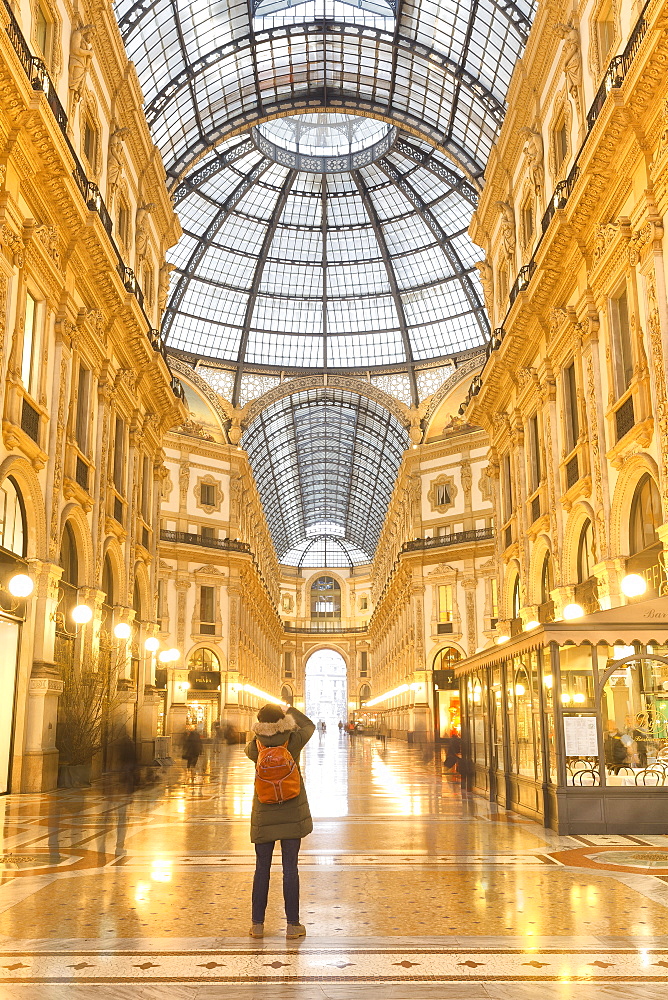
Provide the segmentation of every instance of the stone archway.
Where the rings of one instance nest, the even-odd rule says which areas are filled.
[[[345,659],[339,651],[331,648],[320,648],[310,655],[305,666],[305,684],[304,688],[306,713],[316,724],[320,721],[324,721],[329,729],[336,727],[339,721],[346,722],[348,711],[347,669]]]

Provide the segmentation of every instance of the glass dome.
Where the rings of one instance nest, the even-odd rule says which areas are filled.
[[[175,191],[184,236],[169,257],[176,267],[176,282],[163,324],[169,347],[182,351],[188,361],[205,357],[244,365],[294,369],[351,369],[408,366],[480,347],[488,332],[475,263],[481,252],[470,241],[467,231],[476,191],[441,159],[402,136],[377,160],[343,172],[311,173],[273,161],[253,145],[233,140],[216,151]],[[387,135],[385,122],[353,117],[350,124],[304,126],[302,117],[289,126],[283,119],[271,132],[286,142],[322,149],[324,143],[352,144]]]

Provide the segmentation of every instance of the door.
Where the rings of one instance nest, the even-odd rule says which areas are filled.
[[[2,695],[0,699],[0,793],[6,793],[9,789],[9,785],[14,709],[15,690],[20,631],[20,623],[0,617],[0,691]]]

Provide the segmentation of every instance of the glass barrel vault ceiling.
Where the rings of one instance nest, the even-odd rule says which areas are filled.
[[[409,442],[407,431],[394,416],[373,400],[348,391],[325,387],[293,394],[266,407],[245,432],[241,444],[248,453],[279,559],[285,564],[301,566],[350,566],[371,561],[382,526],[402,455]]]

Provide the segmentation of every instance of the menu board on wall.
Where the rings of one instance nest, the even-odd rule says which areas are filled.
[[[598,756],[599,752],[598,745],[596,720],[595,716],[564,716],[563,720],[565,740],[565,753],[567,757],[587,757]]]

